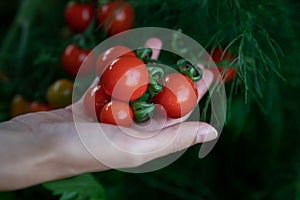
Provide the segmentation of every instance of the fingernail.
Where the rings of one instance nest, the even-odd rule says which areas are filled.
[[[216,139],[218,135],[218,134],[215,128],[211,126],[207,126],[209,127],[204,127],[199,129],[197,134],[195,142],[198,143],[206,142],[212,140]]]
[[[150,38],[146,41],[145,46],[146,47],[148,47],[152,49],[152,57],[150,58],[154,59],[157,59],[159,56],[160,50],[162,47],[162,41],[158,38],[152,37],[154,38]]]

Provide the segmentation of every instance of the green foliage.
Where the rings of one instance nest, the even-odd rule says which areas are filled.
[[[227,49],[236,55],[236,59],[224,65],[235,67],[239,73],[234,81],[225,85],[228,98],[227,124],[213,152],[204,159],[197,159],[199,145],[190,149],[177,161],[164,169],[145,174],[127,174],[113,170],[91,175],[85,175],[44,184],[44,186],[56,195],[62,195],[61,199],[104,199],[103,185],[108,199],[256,199],[300,199],[300,127],[299,122],[300,76],[300,45],[299,4],[298,0],[184,0],[127,0],[134,6],[136,14],[135,27],[154,26],[181,30],[201,44],[209,51],[218,46]],[[18,92],[28,98],[42,101],[47,87],[56,79],[67,76],[60,65],[60,55],[66,45],[83,37],[66,32],[64,28],[63,11],[66,1],[54,0],[41,1],[37,0],[26,0],[22,1],[4,1],[0,3],[0,15],[7,20],[0,27],[2,37],[0,53],[0,69],[8,78],[0,78],[0,121],[8,119],[9,106],[12,96]],[[0,193],[0,199],[31,199],[37,196],[43,199],[57,199],[40,186],[11,193]],[[89,41],[100,42],[106,37],[94,23],[94,32],[86,33]]]
[[[105,199],[105,195],[104,190],[101,184],[90,174],[84,174],[75,177],[56,181],[45,183],[42,185],[48,190],[52,191],[53,195],[61,195],[60,200],[103,200]]]

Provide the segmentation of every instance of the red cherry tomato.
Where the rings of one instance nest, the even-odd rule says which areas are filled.
[[[129,48],[124,46],[120,46],[120,45],[118,46],[114,46],[101,53],[96,62],[96,71],[98,76],[102,76],[101,75],[107,66],[110,64],[116,59],[122,56],[136,56],[134,52]]]
[[[74,77],[76,77],[77,74],[81,66],[82,67],[84,68],[80,70],[80,75],[85,76],[83,75],[88,75],[93,69],[93,65],[91,64],[86,64],[82,65],[82,64],[86,59],[90,51],[91,50],[86,50],[82,49],[77,46],[73,44],[69,44],[64,51],[62,56],[62,60],[63,66],[67,73],[73,76]]]
[[[192,111],[197,103],[198,93],[193,82],[186,76],[179,73],[175,73],[166,75],[164,79],[165,83],[163,90],[161,92],[154,96],[154,103],[162,105],[166,111],[168,117],[174,118],[178,118],[183,116]]]
[[[64,16],[65,14],[65,19],[67,24],[73,31],[78,32],[76,33],[83,32],[88,27],[91,22],[93,18],[94,12],[94,8],[91,4],[85,3],[71,2],[66,6]]]
[[[143,61],[136,57],[130,56],[124,56],[114,60],[104,72],[101,78],[102,84],[106,93],[119,100],[125,101],[134,100],[142,96],[146,92],[148,84],[148,71]]]
[[[100,122],[105,123],[122,126],[129,127],[133,124],[133,116],[134,118],[133,112],[130,106],[126,103],[120,101],[114,100],[105,105],[102,109],[100,113]]]
[[[89,89],[85,96],[84,101],[84,103],[85,109],[88,115],[89,116],[95,119],[96,119],[100,116],[100,112],[103,107],[109,102],[110,102],[111,98],[110,96],[106,94],[102,86],[100,85],[98,85],[94,87]]]
[[[29,112],[37,112],[44,111],[48,111],[52,109],[50,105],[41,103],[35,101],[33,102],[29,105]]]
[[[230,67],[228,67],[218,66],[217,69],[213,67],[212,70],[214,73],[216,78],[217,78],[219,73],[221,74],[221,77],[223,81],[228,82],[232,80],[235,76],[236,75],[236,71],[234,68]],[[213,61],[217,64],[220,62],[225,61],[233,61],[235,57],[227,52],[223,52],[225,51],[221,48],[217,48],[215,49],[214,49],[211,55]]]
[[[130,4],[125,2],[119,1],[121,2],[109,2],[100,6],[97,12],[97,16],[99,25],[111,36],[116,34],[127,30],[132,28],[133,27],[134,19],[134,10]]]
[[[236,75],[236,70],[231,67],[218,67],[218,70],[220,73],[223,81],[228,82],[232,80]]]

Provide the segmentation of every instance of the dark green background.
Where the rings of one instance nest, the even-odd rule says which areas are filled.
[[[225,127],[216,146],[210,154],[202,160],[197,158],[199,146],[192,147],[178,160],[166,168],[146,174],[129,174],[113,170],[94,174],[98,181],[103,185],[107,199],[279,199],[300,199],[300,125],[299,121],[300,87],[300,3],[296,0],[249,0],[219,0],[203,1],[193,0],[187,1],[171,0],[163,1],[155,0],[135,1],[130,1],[136,10],[135,27],[156,26],[179,29],[208,48],[220,45],[224,47],[242,33],[245,44],[239,41],[232,46],[232,51],[241,56],[241,64],[236,69],[248,71],[246,82],[244,74],[239,74],[234,82],[226,84],[226,89],[230,95],[228,115]],[[50,83],[59,78],[67,76],[58,61],[63,48],[72,41],[72,36],[63,34],[65,23],[62,14],[67,1],[51,0],[25,0],[32,4],[26,8],[21,8],[22,1],[0,1],[0,39],[1,45],[0,68],[11,80],[0,82],[0,116],[2,121],[9,119],[9,106],[13,95],[19,93],[32,100],[45,101],[45,92]],[[41,186],[35,186],[27,189],[0,194],[0,200],[21,199],[60,199]],[[282,50],[283,54],[278,53],[278,63],[266,41],[267,37],[273,38]],[[97,30],[99,43],[105,37]],[[263,62],[260,54],[270,59]],[[242,44],[242,52],[238,51]],[[281,76],[275,74],[275,69]],[[245,85],[249,88],[246,92]],[[255,46],[255,40],[259,46]]]

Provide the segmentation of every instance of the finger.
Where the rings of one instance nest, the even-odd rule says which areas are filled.
[[[143,46],[148,47],[152,49],[152,54],[151,59],[158,59],[160,52],[161,49],[163,44],[162,45],[162,41],[158,38],[153,37],[153,38],[148,39],[145,44],[145,45]]]
[[[118,127],[105,124],[101,124],[101,128],[95,123],[81,123],[76,126],[81,143],[91,156],[95,158],[100,162],[111,168],[125,168],[138,166],[156,158],[158,158],[187,148],[194,144],[209,141],[215,139],[217,136],[217,132],[213,127],[206,123],[200,122],[184,122],[186,123],[179,124],[163,129],[157,134],[148,138],[138,137],[134,137],[127,133],[135,130],[131,129],[125,128],[123,130]],[[83,148],[71,148],[71,144],[66,144],[70,146],[69,150],[71,154],[73,149],[75,152],[73,156],[80,156],[81,158],[76,158],[82,162],[82,153],[77,152],[77,149],[81,149]],[[141,137],[146,132],[139,132]]]
[[[138,159],[139,164],[143,164],[157,158],[165,156],[169,154],[184,150],[191,146],[195,144],[201,143],[209,141],[216,139],[218,134],[216,130],[210,125],[206,123],[202,122],[185,122],[183,123],[174,125],[164,129],[162,131],[157,137],[151,140],[147,141],[148,145],[142,144],[141,148],[145,147],[144,151],[152,152],[144,155],[140,155]],[[166,146],[166,141],[171,141],[167,144]]]

